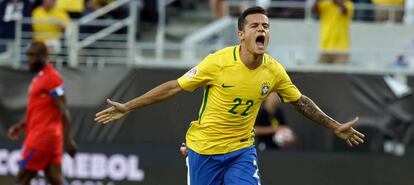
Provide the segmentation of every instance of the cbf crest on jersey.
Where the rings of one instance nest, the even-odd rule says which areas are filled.
[[[186,75],[184,75],[186,79],[190,79],[196,76],[198,72],[198,67],[196,66],[191,69],[186,73],[184,74]]]
[[[263,96],[267,95],[268,91],[269,93],[270,86],[268,82],[264,82],[266,83],[263,83],[261,91],[261,95]]]

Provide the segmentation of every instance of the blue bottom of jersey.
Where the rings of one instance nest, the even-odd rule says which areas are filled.
[[[217,155],[202,155],[195,152],[188,148],[187,147],[188,156],[187,160],[188,174],[188,185],[260,185],[259,171],[257,164],[257,156],[255,147],[252,146],[247,148],[241,149],[227,154]]]

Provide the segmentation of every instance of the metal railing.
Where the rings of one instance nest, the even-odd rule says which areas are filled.
[[[158,0],[158,4],[157,8],[158,12],[158,22],[157,29],[156,40],[155,41],[157,46],[156,49],[156,58],[160,60],[164,55],[164,51],[165,35],[167,10],[166,10],[168,5],[172,3],[177,0]]]
[[[65,29],[65,33],[62,33],[64,42],[61,43],[62,52],[58,53],[52,53],[51,57],[58,65],[67,62],[70,67],[77,67],[81,62],[89,65],[96,63],[103,66],[106,63],[114,63],[133,64],[137,57],[135,52],[136,46],[135,36],[138,23],[138,10],[141,6],[141,1],[133,0],[118,0],[87,15],[77,20],[71,20]],[[13,63],[13,67],[19,67],[24,59],[24,51],[33,39],[34,32],[26,31],[22,29],[24,25],[30,25],[38,23],[47,24],[53,24],[57,21],[34,20],[30,18],[25,18],[16,22],[15,37],[13,44],[13,49],[8,45],[8,51],[0,55],[0,59],[8,57]],[[97,19],[102,16],[120,7],[128,7],[129,15],[122,19]],[[100,26],[90,33],[84,33],[83,28],[90,26]],[[127,28],[124,33],[116,33],[119,29]],[[10,59],[10,52],[14,53]]]
[[[70,26],[69,30],[71,30],[68,36],[69,56],[69,62],[70,66],[75,67],[78,65],[79,59],[79,54],[81,50],[102,39],[127,26],[127,36],[125,40],[127,44],[126,48],[127,50],[127,56],[124,57],[127,64],[132,64],[135,57],[134,52],[135,46],[136,40],[135,42],[136,25],[138,13],[138,7],[141,6],[140,1],[132,0],[118,0],[105,6],[90,14],[83,17],[77,21],[73,21]],[[106,25],[104,21],[98,21],[98,18],[116,9],[128,5],[129,9],[129,16],[121,20],[116,20],[116,22],[110,22]],[[82,39],[79,37],[80,29],[82,25],[104,25],[109,26]],[[119,55],[114,57],[120,57]],[[102,57],[100,60],[104,60]]]
[[[414,7],[405,8],[404,5],[377,5],[365,3],[354,3],[354,8],[355,12],[354,16],[354,20],[358,21],[361,20],[368,20],[375,21],[375,11],[379,10],[388,13],[388,19],[386,19],[386,23],[395,23],[402,20],[397,19],[399,12],[405,12],[405,14],[409,14],[414,17]],[[305,20],[312,20],[313,18],[312,11],[311,11],[314,0],[305,0],[301,1],[271,1],[268,8],[268,13],[270,14],[275,13],[276,17],[283,18],[292,18],[291,15],[281,15],[271,9],[276,7],[276,11],[284,12],[280,9],[290,10],[289,9],[303,10],[297,14],[302,14],[299,16],[293,16],[296,18],[300,17]],[[240,11],[245,8],[256,5],[258,3],[254,0],[239,1],[237,0],[230,0],[226,5],[226,11],[228,15],[231,11],[229,10],[236,7]],[[363,14],[369,14],[367,15],[358,15],[362,13]],[[368,16],[370,17],[363,17]]]

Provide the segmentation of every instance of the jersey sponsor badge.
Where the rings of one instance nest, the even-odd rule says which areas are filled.
[[[191,69],[186,73],[184,74],[186,75],[184,75],[186,79],[190,79],[196,76],[198,72],[198,67],[196,66]]]

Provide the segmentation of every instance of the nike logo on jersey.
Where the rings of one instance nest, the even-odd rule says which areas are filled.
[[[229,85],[225,85],[223,82],[222,87],[225,88],[230,88],[235,86]]]

